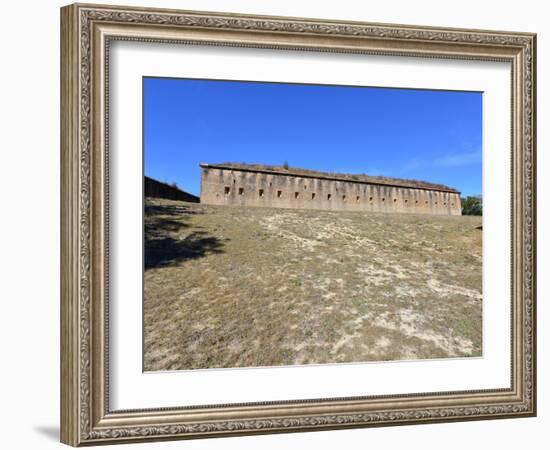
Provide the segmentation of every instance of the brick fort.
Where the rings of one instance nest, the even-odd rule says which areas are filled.
[[[447,186],[421,181],[373,176],[320,172],[311,170],[285,167],[237,163],[224,163],[222,164],[199,164],[202,169],[200,202],[213,205],[232,205],[239,206],[346,211],[415,213],[446,215],[461,215],[460,191]]]

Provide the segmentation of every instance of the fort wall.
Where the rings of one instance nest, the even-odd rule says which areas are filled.
[[[390,212],[446,215],[461,215],[460,193],[453,190],[448,191],[416,187],[393,186],[389,184],[378,184],[359,181],[320,178],[283,173],[282,174],[243,169],[218,167],[211,165],[201,165],[202,171],[200,202],[207,204],[302,209],[311,209],[341,211]]]
[[[144,175],[144,193],[145,197],[162,198],[167,199],[184,201],[197,203],[200,201],[199,197],[181,190],[178,188],[158,181]]]

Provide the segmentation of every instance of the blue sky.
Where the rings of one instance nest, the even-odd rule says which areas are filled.
[[[461,92],[360,87],[156,78],[143,79],[144,109],[144,171],[146,175],[165,182],[176,182],[179,187],[196,195],[200,194],[200,163],[242,162],[282,165],[286,160],[290,166],[331,172],[360,173],[421,180],[445,184],[460,190],[463,196],[481,194],[482,187],[482,94],[478,92]]]

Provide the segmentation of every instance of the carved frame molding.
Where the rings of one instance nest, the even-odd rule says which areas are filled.
[[[61,231],[62,235],[61,262],[61,440],[73,446],[134,441],[318,430],[335,428],[529,416],[536,415],[536,383],[535,248],[536,242],[535,135],[536,36],[532,34],[319,20],[74,4],[61,9]],[[315,51],[346,52],[423,57],[509,61],[512,65],[512,288],[512,385],[510,389],[315,400],[132,411],[110,411],[108,393],[108,238],[108,112],[107,108],[109,44],[113,39]]]

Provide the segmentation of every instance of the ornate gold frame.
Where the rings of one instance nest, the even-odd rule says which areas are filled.
[[[535,255],[536,236],[535,185],[535,67],[536,35],[527,33],[439,28],[306,19],[75,4],[61,8],[61,441],[74,446],[152,440],[320,430],[342,428],[529,416],[536,414]],[[110,41],[115,39],[338,52],[507,61],[512,65],[512,344],[512,384],[509,389],[459,392],[414,394],[395,396],[263,403],[223,406],[127,411],[109,410],[107,365],[108,357],[107,241],[108,127],[106,66]]]

